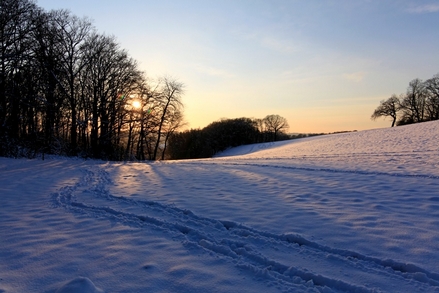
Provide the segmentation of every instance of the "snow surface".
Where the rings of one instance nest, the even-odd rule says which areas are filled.
[[[439,121],[415,125],[325,136],[268,144],[244,146],[226,151],[214,159],[147,163],[121,163],[59,158],[40,160],[19,160],[0,158],[0,292],[39,292],[50,293],[93,292],[439,292]]]

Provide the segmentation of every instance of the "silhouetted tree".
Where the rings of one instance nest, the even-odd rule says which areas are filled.
[[[61,61],[60,63],[64,78],[58,78],[62,89],[68,100],[70,111],[70,146],[72,155],[76,155],[77,151],[78,117],[78,105],[80,97],[77,87],[79,85],[78,80],[78,75],[84,68],[88,64],[89,60],[83,57],[84,51],[83,46],[92,29],[91,21],[85,19],[81,19],[71,14],[65,10],[54,11],[52,17],[53,21],[57,27],[57,41],[59,46]]]
[[[260,142],[261,136],[261,123],[262,119],[238,118],[236,119],[224,119],[210,123],[209,125],[202,129],[194,129],[187,131],[176,133],[172,133],[169,138],[168,149],[168,158],[173,159],[206,158],[211,157],[220,152],[232,147]],[[280,131],[280,129],[286,129],[285,126],[281,128],[277,128],[277,139],[290,139],[290,136]]]
[[[170,135],[168,143],[167,152],[169,159],[189,159],[204,158],[211,157],[212,153],[208,147],[207,136],[205,132],[199,129],[193,129],[180,132],[175,132]]]
[[[403,112],[403,116],[401,120],[405,123],[416,123],[424,121],[424,117],[426,101],[426,89],[424,83],[419,79],[413,79],[409,84],[406,95],[404,97],[401,102],[401,108]]]
[[[263,118],[265,127],[268,132],[272,133],[273,137],[273,141],[276,141],[278,137],[278,133],[287,130],[289,127],[287,120],[283,117],[279,115],[267,115],[264,119]]]
[[[239,118],[235,119],[225,119],[211,123],[203,129],[207,137],[211,156],[230,147],[235,147],[240,145],[254,143],[258,137],[258,130],[254,120],[247,118]]]
[[[182,106],[181,98],[183,93],[184,88],[183,84],[172,79],[166,78],[162,78],[160,82],[159,92],[156,93],[156,100],[159,105],[158,111],[160,116],[157,132],[157,137],[155,145],[152,159],[156,160],[160,144],[162,143],[161,139],[163,134],[163,131],[166,126],[166,123],[172,120],[166,118],[173,115],[168,115],[170,114],[181,113],[180,110]],[[176,124],[175,120],[173,123]]]
[[[33,110],[30,99],[34,98],[34,86],[26,80],[31,76],[29,70],[32,70],[32,39],[30,34],[34,28],[34,15],[37,13],[38,9],[33,1],[25,0],[2,0],[0,3],[0,142],[0,155],[5,154],[10,150],[15,148],[20,138],[24,138],[27,134],[27,127],[22,127],[29,122],[29,119],[23,121],[22,117],[32,115],[26,110]]]
[[[427,115],[427,119],[430,120],[439,120],[439,74],[437,74],[430,79],[429,79],[425,82],[425,86],[427,94],[426,109]]]
[[[424,82],[417,78],[412,80],[409,85],[405,94],[401,94],[398,98],[395,94],[387,100],[380,101],[380,106],[375,110],[371,117],[374,120],[380,117],[384,117],[388,116],[393,118],[392,127],[394,126],[396,120],[396,125],[402,125],[432,120],[439,120],[439,74],[436,75]]]
[[[182,124],[182,84],[165,78],[152,91],[149,82],[138,68],[137,63],[121,48],[114,38],[98,34],[88,19],[79,18],[64,10],[45,11],[37,7],[33,0],[0,0],[0,155],[9,155],[18,156],[19,152],[38,151],[50,153],[92,156],[97,158],[116,159],[137,158],[141,160],[163,158],[169,136]],[[133,99],[140,101],[141,107],[130,107]]]
[[[392,123],[391,127],[394,127],[395,124],[397,119],[397,114],[401,107],[400,99],[394,94],[389,98],[389,99],[381,101],[379,106],[375,110],[371,117],[372,120],[376,120],[377,118],[384,117],[391,117],[392,119]]]

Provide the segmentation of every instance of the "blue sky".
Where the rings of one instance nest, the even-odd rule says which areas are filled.
[[[185,118],[191,128],[203,127],[217,119],[244,117],[262,118],[269,114],[278,114],[288,119],[291,132],[327,132],[345,130],[359,130],[391,126],[388,120],[371,121],[370,116],[381,100],[404,92],[413,78],[428,79],[439,72],[439,1],[407,0],[272,0],[268,1],[232,0],[215,1],[205,0],[180,1],[118,0],[38,0],[36,4],[48,10],[64,8],[71,10],[74,15],[90,17],[99,32],[115,36],[120,43],[140,65],[148,77],[155,78],[167,75],[175,78],[186,85],[183,101],[185,105]]]

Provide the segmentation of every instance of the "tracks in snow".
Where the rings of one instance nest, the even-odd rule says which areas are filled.
[[[217,165],[240,166],[246,166],[267,168],[284,169],[292,170],[303,171],[338,173],[353,174],[366,175],[389,176],[395,177],[418,178],[435,179],[439,179],[439,176],[435,175],[427,174],[413,174],[407,173],[387,172],[360,170],[339,169],[330,167],[326,168],[316,167],[303,167],[295,166],[281,165],[270,163],[254,163],[255,159],[237,159],[236,162],[222,162],[220,158],[219,160],[214,162],[210,161],[204,161],[200,160],[199,164],[210,165]],[[265,159],[266,161],[270,161],[275,162],[285,160],[282,158],[270,159]],[[192,164],[194,163],[188,162],[184,162],[181,164]],[[265,161],[261,160],[256,160],[258,161]]]
[[[310,287],[321,292],[381,292],[379,291],[439,292],[439,275],[425,270],[417,266],[368,256],[352,251],[324,246],[295,234],[277,234],[258,230],[233,222],[198,216],[188,210],[155,202],[111,195],[106,187],[111,181],[108,174],[101,166],[91,170],[84,170],[83,175],[75,185],[62,187],[52,198],[54,205],[65,209],[70,212],[113,221],[141,229],[153,229],[165,233],[175,240],[179,240],[190,249],[200,250],[229,261],[239,268],[252,272],[257,277],[277,285],[285,291],[292,291],[295,286],[300,285]],[[393,288],[391,284],[398,284],[398,288]]]

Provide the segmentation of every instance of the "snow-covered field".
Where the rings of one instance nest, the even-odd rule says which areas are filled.
[[[229,150],[213,159],[150,163],[122,163],[53,158],[42,160],[19,160],[0,158],[0,293],[23,292],[63,293],[72,292],[251,292],[439,292],[439,121],[415,125],[325,136],[268,144],[245,146]]]

